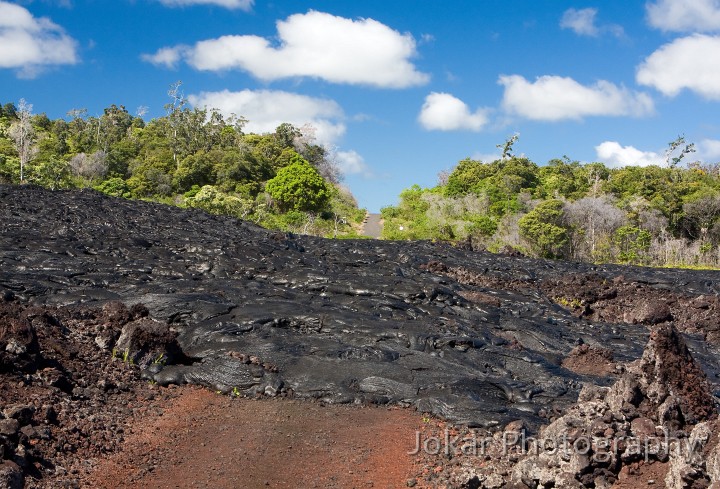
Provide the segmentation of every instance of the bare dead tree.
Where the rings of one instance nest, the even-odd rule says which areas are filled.
[[[84,178],[90,180],[98,178],[103,178],[107,173],[109,166],[107,159],[107,153],[101,150],[89,155],[84,153],[80,153],[74,156],[69,162],[70,169],[73,174]]]
[[[14,143],[16,149],[18,153],[20,162],[20,183],[24,182],[25,176],[25,167],[34,157],[37,153],[37,147],[35,144],[37,137],[34,129],[31,123],[32,110],[33,106],[27,103],[23,97],[20,101],[16,111],[19,120],[15,122],[10,127],[9,134]]]
[[[598,246],[601,241],[609,239],[610,235],[618,228],[626,223],[625,213],[603,197],[586,197],[573,202],[566,203],[564,209],[567,222],[575,229],[571,237],[572,252],[576,255],[576,258],[593,260],[597,258]]]

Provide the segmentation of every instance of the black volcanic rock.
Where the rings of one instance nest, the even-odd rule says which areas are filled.
[[[556,304],[541,285],[576,275],[594,275],[609,283],[618,276],[662,293],[674,290],[690,296],[716,297],[720,288],[720,273],[590,265],[547,261],[463,250],[444,244],[358,240],[330,240],[267,231],[248,222],[162,205],[111,198],[92,191],[50,191],[38,188],[0,186],[0,295],[38,304],[100,306],[120,301],[137,311],[146,306],[151,318],[167,323],[166,340],[176,339],[187,359],[181,364],[152,367],[146,374],[160,383],[198,383],[218,390],[257,395],[284,395],[319,399],[332,403],[401,403],[462,423],[491,427],[522,418],[535,427],[542,421],[538,414],[564,408],[575,401],[583,382],[611,385],[611,377],[576,374],[561,366],[564,358],[580,343],[610,349],[616,362],[640,358],[648,333],[643,325],[591,322]],[[699,334],[687,337],[688,346],[713,383],[718,381],[718,345],[707,345]],[[461,268],[471,280],[447,273]],[[98,339],[106,347],[117,337],[109,336]]]
[[[626,365],[626,370],[611,388],[587,386],[581,393],[579,401],[562,416],[543,428],[538,439],[557,441],[559,447],[564,436],[587,442],[587,450],[579,450],[573,440],[561,450],[532,452],[513,466],[511,478],[517,481],[533,481],[535,486],[544,486],[555,481],[564,481],[563,487],[610,487],[610,482],[619,479],[621,472],[627,472],[632,464],[642,460],[650,463],[670,461],[664,488],[708,487],[711,482],[720,483],[710,462],[719,453],[716,446],[718,433],[715,421],[718,415],[716,403],[710,394],[706,377],[689,352],[682,337],[672,325],[661,325],[654,328],[642,357]],[[693,441],[695,449],[679,450],[678,440],[670,441],[680,433],[679,439]]]

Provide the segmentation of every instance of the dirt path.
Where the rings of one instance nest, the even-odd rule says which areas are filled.
[[[302,487],[307,488],[406,488],[408,480],[417,472],[416,461],[406,453],[415,447],[415,430],[421,429],[422,419],[418,413],[397,408],[342,406],[326,406],[308,401],[232,399],[200,388],[186,387],[181,395],[170,403],[161,417],[140,421],[126,440],[120,453],[101,462],[84,486],[90,488],[192,488],[197,487],[230,488]]]
[[[368,214],[365,222],[363,226],[362,234],[376,239],[380,237],[382,231],[381,214],[374,214],[370,213],[372,214]]]

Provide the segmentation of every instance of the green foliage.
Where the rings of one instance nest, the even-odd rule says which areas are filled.
[[[446,195],[451,196],[460,196],[475,191],[484,180],[490,177],[494,174],[494,168],[490,165],[477,161],[469,159],[463,159],[458,164],[449,176],[445,190]]]
[[[283,123],[270,134],[243,134],[245,119],[202,108],[189,109],[177,83],[171,89],[167,115],[147,122],[130,115],[122,105],[111,105],[98,116],[89,116],[84,109],[71,109],[66,119],[50,120],[45,114],[31,115],[31,104],[0,104],[0,183],[19,183],[22,159],[25,180],[52,188],[92,186],[100,191],[117,197],[149,199],[247,219],[276,229],[334,237],[355,236],[364,215],[351,194],[338,185],[338,174],[324,147],[315,144],[312,131]],[[665,166],[609,168],[600,163],[581,164],[564,156],[540,167],[530,160],[513,155],[514,136],[501,145],[502,158],[491,162],[462,159],[449,175],[445,184],[432,188],[413,186],[401,193],[398,205],[382,208],[385,239],[467,240],[494,250],[508,245],[542,256],[640,263],[717,266],[720,262],[720,164],[690,163],[686,169],[679,166],[695,148],[681,137],[669,144]],[[21,125],[31,137],[21,148],[15,139]]]
[[[684,158],[686,156],[696,151],[694,143],[686,144],[685,137],[681,135],[677,138],[669,143],[665,154],[666,164],[669,168],[675,168]]]
[[[102,192],[118,197],[147,199],[170,204],[179,204],[246,219],[268,226],[300,232],[332,236],[354,234],[364,215],[351,194],[339,187],[337,170],[324,147],[315,144],[312,128],[283,123],[271,134],[243,134],[245,119],[234,115],[224,116],[217,110],[189,107],[178,82],[171,86],[165,116],[146,122],[141,117],[134,117],[121,105],[110,105],[98,116],[89,116],[86,109],[70,109],[67,119],[50,120],[45,114],[32,115],[32,106],[24,101],[17,108],[12,104],[0,105],[0,183],[19,183],[23,167],[25,180],[52,188],[92,186]],[[16,136],[20,128],[28,136],[20,154]]]
[[[274,165],[276,168],[280,168],[288,166],[302,159],[302,156],[297,153],[294,148],[286,148],[282,150],[282,151],[274,161]]]
[[[59,159],[53,155],[48,158],[38,161],[28,168],[28,176],[27,178],[29,182],[55,190],[61,188],[66,188],[71,184],[69,166],[67,162]]]
[[[430,227],[427,212],[431,205],[422,197],[427,191],[416,185],[403,191],[400,196],[400,205],[396,207],[386,207],[381,209],[381,215],[385,222],[382,232],[382,237],[386,239],[431,239],[436,236],[434,230]]]
[[[197,185],[193,185],[188,191],[183,194],[184,199],[189,199],[195,197],[196,194],[200,191],[201,187]]]
[[[497,222],[489,216],[485,215],[475,215],[470,217],[471,224],[468,230],[470,235],[479,236],[488,238],[495,234],[498,228]]]
[[[580,198],[586,194],[592,182],[581,170],[581,166],[579,162],[571,162],[563,160],[555,159],[550,161],[547,165],[539,168],[538,173],[539,186],[536,191],[537,196],[543,198],[564,198],[573,200]]]
[[[300,211],[320,211],[324,209],[329,201],[331,193],[329,186],[317,171],[298,155],[293,159],[289,165],[280,169],[275,177],[267,182],[266,191],[277,203],[281,210],[287,211],[291,210]]]
[[[118,177],[112,177],[103,181],[94,187],[94,189],[101,192],[114,197],[131,198],[131,190],[126,181]]]
[[[512,152],[514,144],[518,141],[519,137],[517,133],[507,139],[503,144],[496,145],[497,148],[502,150],[501,160],[513,157]]]
[[[20,163],[18,158],[14,156],[9,156],[4,154],[0,154],[0,183],[19,183]]]
[[[130,167],[139,155],[140,147],[139,142],[130,138],[111,143],[107,152],[108,172],[109,176],[116,176],[123,177],[127,176]]]
[[[518,222],[521,235],[526,239],[531,242],[540,256],[550,258],[559,256],[563,248],[568,243],[568,230],[561,225],[563,216],[563,205],[562,201],[553,199],[541,203],[531,211],[522,217]]]
[[[694,266],[720,266],[720,164],[691,163],[686,170],[677,165],[693,148],[682,140],[671,146],[668,153],[668,166],[630,167],[610,169],[601,163],[581,164],[566,157],[553,160],[539,167],[529,160],[512,155],[512,139],[501,145],[505,157],[488,163],[465,158],[449,173],[444,183],[427,190],[414,185],[401,193],[398,204],[381,209],[385,224],[383,236],[390,239],[442,239],[457,241],[468,239],[493,251],[508,245],[539,256],[645,264],[682,263]]]
[[[215,181],[213,158],[216,155],[209,154],[204,151],[199,152],[188,156],[179,163],[173,174],[173,187],[179,192],[183,193],[195,186],[201,186],[208,185]]]
[[[519,196],[524,193],[532,193],[537,189],[539,182],[537,166],[526,158],[508,156],[506,159],[497,160],[491,163],[484,163],[469,159],[462,160],[449,176],[447,183],[441,191],[447,196],[455,198],[470,194],[488,197],[489,213],[496,218],[522,210],[522,205],[519,200]]]
[[[191,197],[185,199],[185,204],[190,207],[202,209],[210,213],[233,216],[240,218],[244,218],[253,211],[254,203],[252,200],[243,199],[239,197],[222,192],[216,187],[207,184]]]
[[[643,263],[646,255],[650,247],[652,236],[649,231],[632,226],[622,226],[614,233],[613,240],[616,245],[619,249],[618,258],[621,262],[628,263]]]

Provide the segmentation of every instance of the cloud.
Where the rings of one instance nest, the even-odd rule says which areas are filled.
[[[706,139],[700,141],[697,145],[697,159],[707,162],[720,162],[720,140]]]
[[[216,108],[225,115],[233,113],[248,119],[247,131],[261,133],[273,132],[282,123],[287,122],[299,127],[310,123],[316,130],[315,137],[320,144],[331,145],[345,133],[344,115],[340,106],[334,101],[281,91],[261,90],[244,90],[237,92],[225,91],[203,93],[188,96],[189,102],[196,107]]]
[[[231,9],[239,9],[249,11],[253,6],[255,0],[158,0],[164,5],[170,7],[178,7],[196,5],[214,5]]]
[[[638,67],[636,79],[639,84],[653,87],[668,96],[675,96],[685,88],[695,92],[708,99],[720,100],[720,36],[712,36],[696,34],[678,39],[662,46],[654,52]]]
[[[563,13],[560,24],[561,28],[573,30],[577,35],[596,36],[599,34],[599,30],[595,24],[595,20],[597,12],[597,8],[587,8],[578,10],[573,8],[570,8]]]
[[[174,48],[164,48],[153,55],[144,55],[150,62],[164,50],[181,55],[188,64],[199,71],[245,70],[260,80],[269,81],[297,77],[319,78],[334,83],[358,84],[389,88],[399,88],[425,84],[429,79],[429,75],[419,72],[409,60],[416,55],[416,42],[410,34],[402,34],[373,19],[352,20],[316,11],[310,11],[305,14],[296,14],[277,22],[279,44],[274,47],[268,39],[252,35],[230,35],[198,42],[193,46],[178,46]]]
[[[666,166],[666,156],[665,152],[642,151],[632,146],[621,146],[618,142],[612,141],[606,141],[595,147],[598,160],[606,164],[611,167],[634,166],[647,166],[651,165]],[[693,161],[714,162],[720,161],[720,140],[710,139],[703,139],[697,143],[695,147],[696,151],[686,157],[682,162],[685,163]]]
[[[420,113],[417,119],[426,130],[455,131],[460,130],[479,131],[487,124],[488,120],[485,109],[479,109],[474,112],[470,112],[470,110],[464,102],[450,94],[444,93],[432,92],[426,98]]]
[[[343,175],[361,175],[367,178],[372,177],[373,175],[370,169],[361,155],[353,150],[348,151],[337,151],[335,154],[335,159],[338,167]]]
[[[477,152],[470,155],[473,160],[484,162],[487,163],[502,159],[500,158],[503,156],[499,152],[487,153]]]
[[[648,21],[651,26],[665,31],[688,32],[707,32],[720,31],[720,1],[716,0],[659,0],[655,2],[649,2],[646,6]]]
[[[0,1],[0,68],[17,69],[19,77],[32,78],[38,75],[44,67],[57,65],[74,64],[78,62],[78,58],[76,50],[77,45],[76,41],[67,35],[62,27],[55,24],[47,18],[35,18],[26,8],[4,1]]]
[[[608,32],[618,37],[624,35],[624,31],[621,26],[614,24],[597,25],[596,20],[598,9],[594,8],[577,9],[571,8],[564,12],[560,22],[560,27],[564,29],[569,29],[580,35],[584,36],[597,37],[603,32]]]
[[[170,68],[175,68],[182,58],[183,53],[186,47],[180,46],[172,47],[162,48],[153,54],[142,54],[141,59],[147,62],[149,62],[155,65],[161,65]]]
[[[614,141],[606,141],[595,147],[598,161],[605,163],[608,167],[637,166],[648,166],[653,165],[664,166],[665,162],[664,156],[659,153],[639,150],[632,146],[623,146]]]
[[[506,111],[533,120],[556,121],[566,119],[581,119],[587,116],[643,116],[653,113],[654,109],[653,101],[647,94],[631,91],[607,81],[601,80],[590,86],[585,86],[568,77],[550,76],[542,76],[532,83],[517,74],[508,76],[500,76],[498,83],[505,87],[502,104]]]

